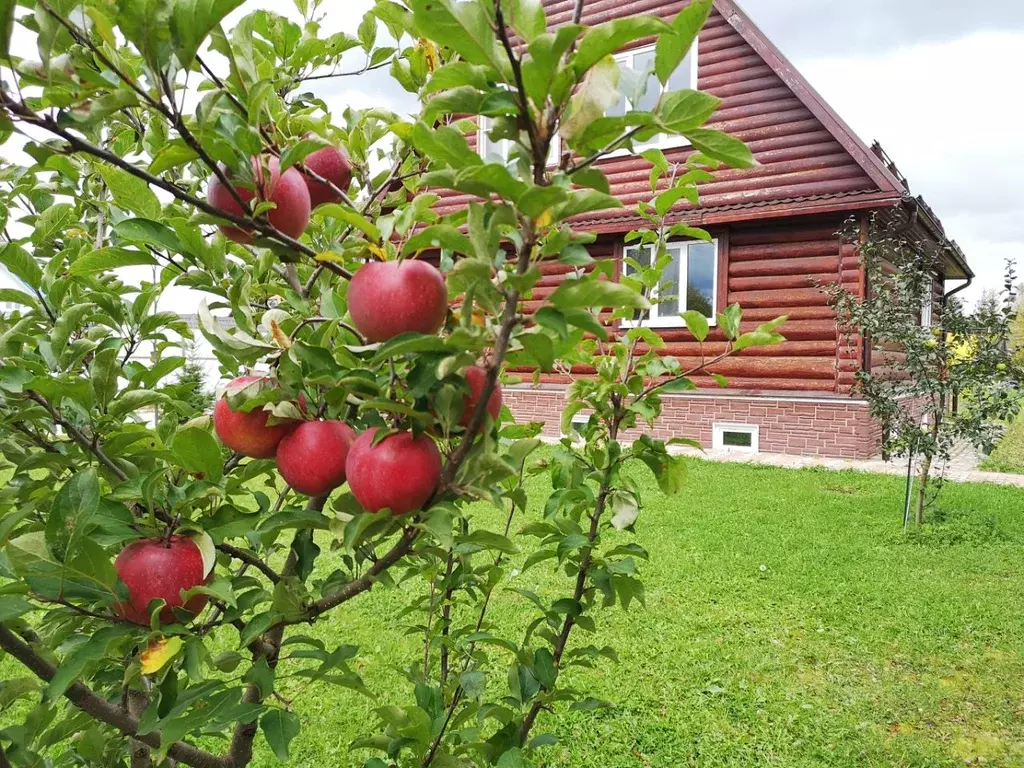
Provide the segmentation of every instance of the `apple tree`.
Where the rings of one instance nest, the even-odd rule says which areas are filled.
[[[164,766],[243,768],[261,753],[286,762],[301,732],[300,699],[282,694],[339,685],[365,694],[380,727],[353,743],[353,760],[368,766],[524,766],[555,740],[557,712],[605,705],[573,685],[573,670],[616,656],[593,636],[598,609],[644,601],[639,565],[648,555],[632,536],[643,502],[626,466],[647,465],[666,494],[681,490],[682,464],[664,442],[641,435],[660,413],[661,395],[694,386],[679,360],[659,354],[660,338],[642,325],[662,281],[668,237],[708,237],[668,217],[721,163],[744,168],[753,160],[742,143],[704,126],[719,101],[696,91],[667,93],[649,110],[606,116],[621,90],[632,101],[673,74],[711,10],[711,0],[697,0],[670,22],[644,15],[586,28],[579,0],[572,22],[550,27],[538,0],[379,0],[352,35],[321,30],[335,4],[296,0],[294,11],[247,10],[236,0],[0,0],[0,138],[11,150],[0,163],[0,261],[18,282],[0,296],[16,306],[0,322],[0,766]],[[616,281],[611,260],[593,260],[573,217],[620,205],[597,161],[659,134],[683,134],[696,150],[681,162],[649,149],[652,198],[638,209],[649,224],[629,237],[652,245],[657,258]],[[422,636],[422,647],[406,661],[407,699],[380,702],[376,680],[363,680],[343,623],[312,631],[350,600],[371,600],[391,589],[406,606],[400,620]],[[597,370],[569,387],[566,419],[588,415],[577,436],[540,451],[540,425],[514,423],[500,393],[506,364],[548,371],[585,363]],[[374,108],[332,115],[308,83],[384,69],[421,104],[412,117]],[[201,412],[179,375],[193,331],[176,310],[195,296],[200,327],[229,383],[210,415]],[[717,318],[728,351],[779,341],[778,322],[750,328],[733,306]],[[658,38],[654,72],[621,72],[611,54],[634,40]],[[514,589],[512,569],[546,568],[562,595],[552,600]],[[493,140],[509,140],[509,162],[484,161],[469,141],[483,119]],[[570,274],[554,291],[536,292],[543,260],[561,260]],[[494,623],[490,608],[503,601],[523,606],[523,627]],[[537,474],[550,479],[551,495],[529,499],[524,481]],[[443,194],[466,196],[457,212],[441,215],[434,206]],[[704,315],[690,313],[684,320],[700,342],[710,334]]]

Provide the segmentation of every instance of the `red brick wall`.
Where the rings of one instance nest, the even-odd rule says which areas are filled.
[[[810,398],[775,396],[743,397],[713,395],[668,395],[663,397],[663,412],[654,429],[643,430],[657,438],[683,437],[698,440],[709,450],[712,446],[713,424],[717,422],[760,425],[760,452],[859,459],[877,456],[880,433],[877,425],[870,417],[866,404],[856,400],[845,401],[841,398]],[[564,404],[564,390],[559,387],[549,386],[537,389],[529,387],[508,387],[503,392],[504,400],[519,421],[545,421],[545,434],[557,438]]]

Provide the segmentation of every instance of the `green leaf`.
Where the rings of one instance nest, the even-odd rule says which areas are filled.
[[[739,334],[740,324],[742,317],[742,308],[737,304],[732,304],[726,308],[724,312],[718,314],[718,324],[728,339],[732,340],[737,338]]]
[[[164,173],[169,170],[182,166],[198,158],[198,154],[190,147],[183,143],[169,143],[157,152],[149,166],[150,173],[157,175]]]
[[[0,288],[0,302],[9,303],[16,303],[34,309],[39,308],[39,303],[32,297],[28,294],[16,289],[10,288]]]
[[[698,342],[703,342],[707,337],[709,333],[709,324],[707,319],[702,312],[694,310],[689,310],[681,314],[681,316],[686,324],[687,328]]]
[[[159,217],[161,210],[161,203],[145,181],[119,168],[106,165],[97,167],[97,172],[101,175],[112,195],[116,205],[123,210],[130,211],[151,219]]]
[[[572,60],[577,75],[581,76],[592,67],[605,57],[618,51],[628,44],[638,39],[672,33],[672,28],[665,22],[655,16],[639,15],[618,19],[590,28],[583,37]]]
[[[12,621],[34,610],[35,606],[22,597],[14,595],[0,595],[0,622]]]
[[[627,491],[614,491],[611,497],[610,504],[612,513],[611,524],[616,530],[625,530],[634,524],[639,515],[639,505],[634,494]]]
[[[288,168],[299,163],[304,161],[306,157],[322,148],[327,147],[328,143],[322,139],[318,138],[308,138],[291,145],[280,155],[280,169],[282,174]]]
[[[689,52],[700,31],[706,22],[713,8],[713,0],[696,0],[681,10],[671,24],[671,31],[659,36],[656,44],[655,63],[655,72],[661,84],[666,84],[671,76]]]
[[[41,285],[43,276],[42,271],[32,255],[22,247],[12,242],[0,249],[0,262],[15,276],[32,289],[39,289]]]
[[[109,409],[110,415],[116,418],[121,418],[137,410],[165,402],[168,398],[166,394],[148,390],[132,390],[123,393],[112,403]]]
[[[622,202],[617,198],[605,193],[592,189],[581,189],[571,193],[568,200],[557,208],[554,213],[557,221],[562,221],[581,214],[597,211],[623,207]]]
[[[512,0],[508,13],[508,21],[521,38],[528,43],[546,31],[546,21],[544,9],[541,0]]]
[[[59,561],[65,561],[69,554],[74,554],[81,538],[90,525],[98,509],[100,492],[99,480],[94,469],[90,468],[76,474],[59,490],[54,499],[47,522],[46,536],[49,549]]]
[[[682,131],[697,150],[734,168],[749,168],[758,164],[748,147],[741,141],[722,132],[712,129],[697,128]]]
[[[706,122],[720,105],[722,100],[703,92],[692,90],[682,90],[672,92],[665,96],[658,113],[659,120],[668,129],[677,133],[697,129]]]
[[[223,460],[219,444],[216,440],[208,431],[195,427],[189,427],[175,434],[171,447],[180,464],[189,473],[203,473],[204,479],[214,483],[219,482],[222,476]]]
[[[275,708],[264,714],[260,721],[260,726],[266,740],[278,760],[285,762],[289,760],[289,744],[300,732],[301,726],[298,716],[292,712]]]
[[[501,552],[507,554],[517,554],[520,550],[511,540],[500,534],[482,529],[478,529],[465,536],[458,537],[454,551],[459,554],[469,554],[486,549]]]
[[[620,69],[613,57],[607,56],[598,62],[588,73],[571,100],[567,116],[563,121],[558,133],[569,142],[575,142],[593,122],[604,116],[607,110],[616,104],[620,98],[618,87],[621,75]]]
[[[0,58],[7,59],[10,55],[10,42],[12,37],[15,18],[15,8],[17,4],[16,0],[0,0]]]
[[[116,640],[133,631],[128,627],[122,626],[102,628],[92,633],[87,640],[79,645],[66,657],[55,673],[46,690],[46,698],[52,701],[62,696],[67,689],[81,677],[86,666],[91,662],[102,659],[110,645]]]
[[[462,132],[449,126],[432,127],[419,120],[413,128],[411,140],[417,150],[432,161],[456,169],[462,169],[468,166],[478,166],[483,164],[483,160],[469,145]]]
[[[460,676],[460,684],[466,697],[470,699],[478,699],[482,697],[486,691],[486,676],[484,672],[479,670],[472,670],[464,673]]]
[[[170,22],[171,35],[179,64],[184,70],[189,68],[204,40],[229,13],[243,4],[244,0],[173,0],[173,7]]]
[[[447,0],[411,0],[407,3],[412,10],[414,22],[421,36],[452,49],[463,59],[472,64],[491,66],[497,72],[503,72],[508,69],[508,61],[501,49],[490,20],[481,3],[476,2],[464,3]]]
[[[76,215],[74,207],[66,203],[60,203],[49,207],[42,211],[37,218],[32,236],[33,243],[37,245],[49,245],[61,236],[71,223],[75,221]]]
[[[81,598],[91,601],[109,600],[113,598],[113,586],[117,577],[109,556],[98,546],[87,540],[80,542],[80,552],[65,563],[57,562],[46,546],[46,535],[41,531],[23,535],[9,542],[5,551],[15,573],[23,579],[33,591],[48,597]]]
[[[373,357],[370,365],[375,366],[391,358],[407,354],[448,351],[447,341],[437,336],[411,333],[406,333],[398,336],[382,344]]]
[[[151,255],[139,251],[129,250],[114,246],[108,246],[90,252],[80,257],[73,262],[70,268],[70,274],[80,276],[109,271],[118,268],[132,266],[149,266],[158,263]]]
[[[733,350],[738,352],[744,349],[756,347],[769,346],[780,343],[786,339],[780,334],[759,330],[746,333],[739,336],[734,343]]]
[[[118,0],[117,18],[118,24],[126,39],[135,45],[139,50],[147,64],[154,70],[160,70],[168,61],[170,54],[170,42],[171,4],[170,0]]]
[[[120,221],[113,225],[114,232],[122,239],[163,249],[173,253],[187,252],[176,232],[169,227],[159,222],[142,218],[134,218]]]
[[[525,350],[536,362],[542,371],[549,372],[553,369],[555,354],[553,344],[549,337],[541,333],[524,333],[517,337]]]
[[[333,203],[321,206],[317,210],[317,214],[332,219],[336,219],[364,233],[374,242],[379,243],[382,238],[380,231],[375,225],[355,210],[341,204]]]
[[[608,308],[612,309],[627,308],[644,310],[650,308],[649,302],[643,295],[624,284],[595,278],[584,278],[576,280],[564,280],[549,298],[550,303],[558,309],[595,308]]]
[[[498,760],[496,764],[496,768],[532,768],[531,763],[527,760],[524,752],[518,748],[512,748],[503,753]]]

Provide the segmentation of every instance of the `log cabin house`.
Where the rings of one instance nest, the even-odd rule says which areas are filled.
[[[748,350],[715,366],[714,371],[728,377],[728,388],[722,389],[709,377],[696,379],[697,392],[665,396],[663,413],[653,432],[656,436],[697,438],[706,448],[857,458],[875,456],[881,432],[854,391],[855,374],[864,365],[877,365],[885,353],[840,332],[821,284],[836,281],[863,296],[869,289],[855,246],[843,245],[837,233],[845,220],[881,211],[901,216],[944,250],[943,272],[936,275],[934,301],[923,306],[921,322],[928,323],[946,295],[946,281],[967,281],[949,293],[964,288],[974,276],[958,246],[947,239],[939,221],[924,201],[911,195],[909,185],[878,145],[868,148],[732,0],[715,0],[712,16],[669,87],[697,88],[723,99],[709,125],[745,140],[761,165],[749,170],[723,170],[702,187],[699,208],[684,202],[673,210],[674,219],[707,229],[714,242],[681,241],[674,244],[679,300],[659,306],[650,323],[666,341],[664,353],[680,358],[684,368],[699,361],[697,345],[676,313],[703,307],[710,318],[733,302],[743,305],[745,331],[785,313],[791,319],[780,329],[788,341],[776,347]],[[648,161],[636,156],[612,156],[599,163],[625,208],[593,213],[573,225],[599,236],[589,250],[594,258],[642,257],[623,244],[625,234],[644,223],[630,208],[650,197]],[[568,375],[540,374],[539,383],[505,387],[505,400],[519,421],[545,421],[547,433],[557,437]],[[587,0],[581,21],[588,25],[627,15],[652,13],[671,20],[687,0]],[[545,276],[527,306],[536,309],[571,269],[554,261],[541,267]],[[617,54],[623,64],[638,71],[650,67],[654,40],[642,41]],[[575,0],[544,0],[550,27],[571,19]],[[656,142],[670,160],[681,161],[693,150],[682,139]],[[452,211],[466,204],[468,197],[446,195],[437,207]],[[710,355],[724,350],[724,337],[713,330],[705,347]],[[480,131],[477,147],[484,155],[503,152]],[[529,382],[532,371],[511,369]],[[573,369],[572,377],[587,375],[588,369]]]

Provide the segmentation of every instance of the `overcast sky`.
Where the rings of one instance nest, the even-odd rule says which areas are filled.
[[[1020,80],[1024,72],[1024,0],[738,0],[744,8],[867,144],[878,138],[909,181],[913,193],[922,194],[943,221],[949,236],[959,242],[978,277],[966,296],[973,301],[985,290],[1001,287],[1004,259],[1015,258],[1024,271],[1024,108]],[[331,106],[337,119],[346,105],[357,107],[384,106],[400,112],[413,108],[413,101],[388,76],[384,70],[362,76],[317,82],[314,89]],[[373,0],[326,0],[321,8],[330,9],[323,31],[354,30]],[[261,6],[288,14],[295,7],[287,0],[249,0],[228,21]],[[354,52],[353,68],[362,63]]]

